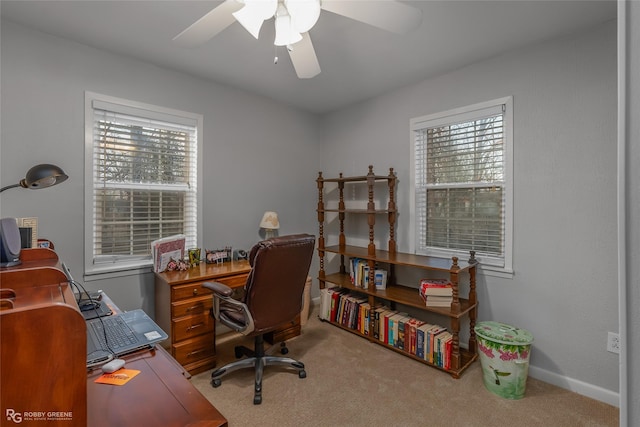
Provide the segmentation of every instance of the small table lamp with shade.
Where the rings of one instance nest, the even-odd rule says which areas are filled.
[[[268,239],[276,236],[276,230],[279,229],[279,225],[278,214],[272,211],[266,211],[264,214],[260,223],[260,228],[265,229],[265,238]]]

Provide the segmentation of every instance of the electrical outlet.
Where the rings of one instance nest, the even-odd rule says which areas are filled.
[[[608,332],[607,349],[607,351],[618,354],[620,353],[620,338],[618,333],[610,332]]]

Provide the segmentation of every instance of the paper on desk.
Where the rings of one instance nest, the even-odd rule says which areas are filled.
[[[122,368],[112,373],[106,373],[96,379],[95,382],[98,383],[116,385],[120,386],[125,384],[139,374],[142,371],[136,370],[126,369]]]

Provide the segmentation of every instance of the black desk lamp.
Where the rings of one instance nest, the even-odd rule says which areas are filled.
[[[60,183],[66,180],[68,177],[60,167],[49,164],[40,164],[33,167],[27,172],[26,177],[18,183],[0,188],[0,193],[8,189],[18,187],[33,189],[39,189],[49,187]]]
[[[0,221],[0,267],[8,267],[20,264],[21,240],[19,229],[15,218],[2,218]],[[27,173],[25,178],[18,183],[0,188],[0,193],[8,189],[18,187],[33,189],[37,189],[49,187],[65,181],[68,177],[60,167],[49,164],[40,164],[31,168]]]

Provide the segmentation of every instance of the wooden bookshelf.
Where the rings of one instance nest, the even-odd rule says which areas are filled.
[[[366,175],[350,177],[324,178],[321,171],[316,181],[318,190],[318,205],[317,210],[319,226],[318,251],[320,267],[318,277],[320,288],[324,289],[328,286],[339,286],[352,294],[365,297],[371,308],[383,304],[393,308],[397,305],[410,307],[435,314],[448,321],[447,329],[453,335],[452,342],[451,365],[448,370],[429,362],[409,352],[385,344],[375,337],[370,329],[368,335],[337,322],[330,322],[334,325],[428,365],[446,371],[456,378],[477,358],[476,347],[475,325],[477,313],[476,278],[476,269],[477,263],[473,250],[466,261],[456,257],[442,258],[397,252],[395,237],[396,215],[395,191],[397,180],[392,167],[387,175],[376,175],[373,171],[373,166],[369,166],[369,171]],[[423,270],[426,277],[436,272],[439,276],[447,274],[452,286],[453,299],[450,307],[427,307],[419,294],[417,286],[408,286],[396,282],[395,266],[401,266]],[[367,247],[348,245],[345,229],[345,219],[347,215],[359,215],[367,222],[369,231],[369,242]],[[344,183],[365,182],[367,187],[367,209],[346,209],[344,197]],[[350,258],[366,259],[369,269],[368,288],[358,287],[353,284],[349,273],[348,264]],[[381,215],[386,215],[389,228],[389,241],[386,249],[376,248],[374,237],[375,219]],[[338,245],[325,246],[325,213],[337,213],[339,226]],[[374,195],[374,184],[381,181],[386,181],[388,189],[388,202],[386,206],[376,207]],[[374,282],[374,272],[376,264],[388,271],[386,289],[377,291]],[[469,338],[466,349],[460,348],[460,319],[469,317]],[[325,259],[328,254],[340,255],[339,271],[327,273],[325,269]],[[337,186],[338,209],[325,209],[325,198],[328,193],[336,193],[325,184]],[[469,280],[469,293],[463,297],[459,293],[459,281],[462,272]]]

